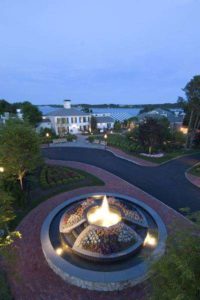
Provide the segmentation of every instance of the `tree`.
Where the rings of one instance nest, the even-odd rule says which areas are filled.
[[[24,120],[28,121],[31,125],[36,126],[36,124],[40,122],[42,119],[42,114],[37,107],[38,106],[33,105],[29,102],[23,102],[21,106]]]
[[[0,101],[0,115],[5,113],[6,112],[14,113],[15,111],[13,109],[12,104],[11,104],[5,100],[3,99],[1,100]]]
[[[0,132],[0,166],[4,168],[5,172],[5,176],[13,177],[19,180],[22,191],[23,189],[23,180],[27,173],[35,169],[41,161],[39,142],[39,139],[34,129],[27,123],[23,121],[17,120],[9,120],[5,125],[1,127]]]
[[[93,116],[91,116],[91,129],[92,131],[96,130],[97,126],[97,121],[95,117]]]
[[[138,130],[138,138],[141,145],[145,147],[148,147],[149,154],[153,153],[152,152],[152,149],[161,146],[169,134],[169,130],[168,126],[165,125],[168,123],[163,120],[160,120],[152,118],[146,118],[143,123],[140,124]]]
[[[87,106],[86,106],[81,110],[84,112],[88,114],[88,113],[92,113],[92,109],[91,109]]]
[[[121,123],[119,121],[115,121],[114,126],[114,130],[119,131],[121,128]]]
[[[128,127],[129,123],[129,122],[126,118],[123,122],[123,125],[126,129]]]
[[[168,240],[167,244],[167,248],[166,255],[161,258],[158,262],[156,262],[152,269],[155,275],[152,278],[153,293],[152,300],[170,300],[174,299],[191,300],[200,300],[200,271],[199,267],[200,263],[200,238],[199,233],[185,231],[181,233],[176,234]]]
[[[200,75],[196,75],[189,81],[183,90],[185,92],[186,96],[186,102],[185,107],[187,114],[188,112],[188,117],[189,121],[188,122],[188,134],[187,136],[186,147],[190,149],[193,143],[193,140],[197,130],[198,129],[200,128]],[[181,102],[184,103],[184,101]]]

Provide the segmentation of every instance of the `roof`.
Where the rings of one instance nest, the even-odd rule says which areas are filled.
[[[98,117],[95,117],[98,124],[99,123],[114,123],[114,119],[112,117],[108,116],[102,116]]]
[[[59,117],[64,116],[88,116],[89,114],[79,110],[72,108],[67,109],[65,108],[61,108],[56,110],[55,110],[46,114],[46,116],[61,116]]]
[[[42,119],[40,123],[47,123],[51,122],[49,118],[44,118],[46,119]]]
[[[92,109],[93,115],[102,116],[108,116],[108,115],[114,119],[114,121],[116,120],[121,122],[125,120],[127,120],[135,116],[137,116],[140,110],[140,107],[139,109],[137,108],[132,109],[130,108],[93,108],[92,106]]]
[[[173,113],[170,111],[164,110],[159,108],[148,112],[143,113],[137,116],[140,121],[144,119],[145,118],[152,118],[159,119],[163,117],[166,117],[169,121],[171,123],[182,123],[183,121],[183,115],[179,115],[177,116]]]

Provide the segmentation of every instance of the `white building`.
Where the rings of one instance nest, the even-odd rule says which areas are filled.
[[[38,132],[39,132],[44,129],[53,129],[52,126],[51,122],[49,118],[43,117],[42,121],[38,124],[36,129],[37,131]]]
[[[97,129],[99,129],[101,131],[110,130],[108,129],[113,129],[114,125],[114,121],[115,122],[113,118],[109,116],[97,116],[99,117],[95,117],[97,124]]]
[[[64,107],[51,112],[46,115],[46,117],[50,120],[51,124],[53,130],[55,130],[56,134],[62,136],[68,133],[76,134],[81,132],[82,131],[88,131],[90,128],[90,121],[91,117],[89,113],[86,113],[79,110],[71,107],[71,101],[69,100],[64,100]]]
[[[16,114],[11,113],[7,112],[6,112],[2,115],[0,115],[0,123],[5,124],[7,120],[11,119],[15,119],[17,118],[21,120],[23,120],[23,114],[21,109],[17,109],[16,112]]]

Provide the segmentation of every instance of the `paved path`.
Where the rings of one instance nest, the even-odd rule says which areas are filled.
[[[15,300],[105,300],[123,300],[132,299],[139,300],[150,299],[146,294],[146,290],[149,285],[145,282],[134,287],[126,289],[122,291],[110,292],[98,292],[81,289],[71,285],[62,280],[59,276],[54,273],[48,265],[42,252],[40,240],[40,231],[45,218],[56,206],[70,198],[82,194],[104,192],[114,192],[132,196],[144,202],[156,210],[163,220],[167,227],[169,233],[173,230],[175,221],[176,227],[190,226],[191,223],[182,216],[172,209],[168,207],[158,200],[147,194],[141,190],[113,175],[99,168],[81,163],[76,162],[56,161],[49,161],[50,164],[69,166],[81,169],[91,173],[106,181],[106,186],[88,187],[81,188],[54,196],[40,204],[35,208],[23,219],[18,228],[21,233],[23,238],[17,241],[15,245],[18,250],[18,256],[16,262],[16,266],[12,264],[9,274],[9,278],[13,294]]]
[[[58,147],[56,148],[49,148],[43,149],[44,156],[51,159],[54,159],[70,161],[75,161],[87,163],[104,169],[116,175],[134,185],[140,188],[146,192],[157,198],[169,206],[177,210],[183,207],[190,207],[192,211],[200,210],[200,192],[199,188],[194,186],[186,179],[184,174],[186,170],[200,160],[200,154],[186,156],[156,167],[143,167],[115,156],[111,153],[107,151],[98,149]]]

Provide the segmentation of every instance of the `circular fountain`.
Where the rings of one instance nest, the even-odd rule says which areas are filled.
[[[164,251],[166,235],[166,230],[162,221],[156,212],[142,202],[130,197],[109,193],[105,195],[87,195],[75,198],[67,201],[55,209],[47,218],[44,223],[41,234],[42,249],[51,268],[65,280],[73,284],[86,288],[96,290],[111,290],[122,289],[128,286],[133,285],[143,280],[147,277],[150,263],[161,256]]]

